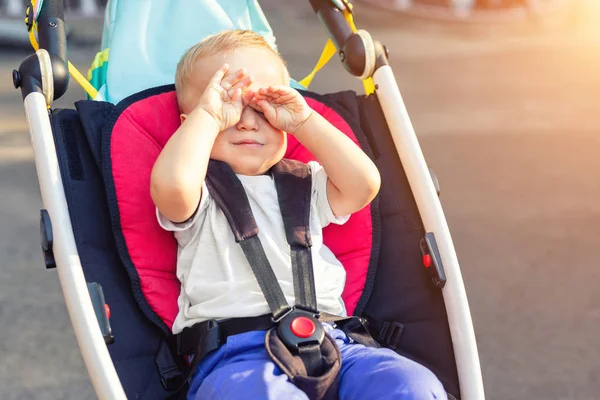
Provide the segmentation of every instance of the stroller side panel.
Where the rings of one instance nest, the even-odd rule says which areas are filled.
[[[368,318],[372,335],[384,345],[430,368],[442,382],[447,392],[460,399],[457,370],[444,301],[441,290],[434,286],[429,271],[423,267],[419,243],[426,234],[403,167],[396,153],[386,149],[392,149],[394,145],[379,103],[376,96],[357,96],[352,92],[342,92],[322,96],[330,102],[336,102],[351,115],[359,118],[363,136],[359,138],[363,148],[371,154],[382,176],[382,187],[377,199],[377,224],[373,226],[380,246],[373,249],[374,262],[371,266],[363,294],[355,312]]]
[[[99,171],[100,133],[108,109],[106,103],[80,102],[78,106],[79,114],[74,110],[53,110],[52,122],[59,162],[75,238],[87,282],[97,282],[102,285],[106,301],[111,310],[111,323],[115,341],[108,348],[123,387],[128,398],[163,399],[169,395],[161,383],[161,378],[155,364],[155,359],[159,349],[167,350],[162,345],[164,336],[161,330],[143,315],[133,296],[129,278],[116,250],[103,182]],[[86,125],[85,134],[82,124],[83,119]],[[94,126],[94,121],[99,121],[100,125]]]

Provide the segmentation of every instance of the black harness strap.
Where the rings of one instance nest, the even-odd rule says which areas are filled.
[[[245,191],[241,183],[229,165],[221,161],[209,160],[206,181],[208,189],[218,205],[226,216],[235,238],[240,245],[249,263],[274,317],[279,318],[285,314],[290,308],[269,262],[266,256],[258,235],[258,228],[255,220]]]
[[[241,183],[229,165],[223,162],[214,160],[209,160],[205,181],[211,194],[225,215],[230,225],[236,241],[238,243],[248,238],[258,234],[258,229],[245,191]]]
[[[305,247],[295,246],[291,245],[291,261],[296,305],[313,312],[317,312],[316,292],[314,284],[314,274],[312,266],[312,253],[310,247]]]
[[[312,183],[310,167],[306,164],[295,161],[283,159],[272,168],[281,213],[283,218],[287,241],[290,246],[292,268],[296,305],[313,312],[317,312],[317,305],[311,249],[312,243],[310,233],[310,217],[312,190]]]
[[[260,287],[266,299],[273,316],[273,319],[277,320],[284,316],[291,308],[287,303],[284,295],[265,253],[258,236],[254,236],[240,242],[241,247],[245,255],[248,260]]]
[[[305,345],[298,348],[298,353],[306,369],[308,376],[314,376],[316,377],[322,375],[323,371],[323,365],[322,354],[321,349],[319,344],[308,344],[310,345]]]
[[[306,164],[291,160],[282,160],[271,169],[275,183],[287,241],[290,246],[292,269],[296,305],[303,309],[317,313],[317,306],[311,250],[310,223],[310,214],[312,183],[310,169]],[[245,191],[241,183],[229,165],[221,161],[209,160],[206,181],[208,189],[227,219],[236,240],[241,246],[269,306],[275,320],[278,320],[291,309],[288,304],[258,237],[258,229]]]
[[[318,313],[311,249],[310,218],[312,190],[312,178],[309,165],[291,160],[281,160],[271,170],[275,184],[286,237],[290,250],[296,307],[309,312],[314,315]],[[258,229],[245,190],[233,171],[226,163],[210,160],[206,180],[210,193],[226,216],[237,242],[240,244],[271,310],[273,321],[280,322],[292,309],[288,304],[258,237]],[[318,376],[322,374],[324,366],[321,351],[321,342],[309,342],[296,346],[296,350],[302,361],[309,376]],[[277,334],[290,338],[285,327]]]

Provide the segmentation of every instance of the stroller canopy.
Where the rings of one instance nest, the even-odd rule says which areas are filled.
[[[147,0],[139,1],[110,0],[106,8],[101,50],[96,57],[88,74],[88,78],[99,91],[100,99],[116,104],[127,96],[148,88],[174,83],[175,66],[179,59],[187,49],[207,36],[226,29],[243,29],[252,30],[262,35],[271,46],[276,49],[275,37],[269,24],[256,0],[193,0],[179,1]]]

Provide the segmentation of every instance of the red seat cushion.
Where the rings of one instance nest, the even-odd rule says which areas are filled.
[[[144,98],[133,103],[121,112],[114,123],[110,137],[110,162],[118,215],[113,215],[123,233],[124,243],[120,250],[122,260],[132,263],[138,275],[141,292],[152,309],[170,329],[178,311],[177,300],[180,292],[180,284],[176,276],[177,243],[172,233],[162,229],[156,220],[155,207],[150,195],[150,175],[153,165],[161,150],[180,124],[179,114],[174,91],[169,91]],[[343,298],[349,314],[353,313],[364,288],[371,254],[372,240],[372,223],[369,206],[353,215],[347,223],[341,226],[332,224],[324,229],[324,242],[342,263],[347,271],[347,277]],[[309,105],[357,143],[355,135],[342,117],[328,106],[307,96]],[[288,147],[285,157],[307,162],[316,159],[291,134],[288,139]]]

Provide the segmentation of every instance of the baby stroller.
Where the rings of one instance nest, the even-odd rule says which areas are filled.
[[[61,0],[37,0],[28,7],[27,21],[34,45],[39,39],[39,50],[25,59],[13,76],[15,86],[21,89],[29,125],[44,208],[41,212],[41,242],[47,267],[57,269],[74,330],[94,388],[101,399],[157,399],[178,398],[187,367],[169,330],[177,309],[178,282],[175,274],[176,244],[173,236],[158,227],[148,189],[151,166],[165,142],[177,127],[178,117],[173,84],[160,85],[150,79],[139,83],[125,98],[111,97],[111,74],[107,72],[104,92],[100,93],[68,63],[64,30],[63,5]],[[387,49],[364,31],[355,29],[351,5],[347,1],[310,0],[312,7],[331,35],[319,65],[337,51],[347,71],[365,82],[365,96],[348,91],[322,95],[302,90],[310,105],[358,143],[376,163],[382,176],[382,189],[373,204],[353,216],[348,224],[324,230],[325,241],[347,269],[347,282],[343,296],[348,313],[363,317],[371,334],[380,344],[427,366],[439,377],[451,399],[484,399],[478,354],[467,299],[455,252],[438,196],[437,182],[425,162],[387,58]],[[52,102],[66,92],[70,73],[86,90],[93,100],[78,101],[73,109],[51,109]],[[253,22],[270,34],[256,1],[239,1],[249,20],[232,19],[234,28],[252,28]],[[286,156],[308,162],[310,155],[297,143],[291,141]],[[215,15],[227,15],[226,2],[197,1],[201,7],[216,7]],[[118,33],[117,23],[126,24],[127,20],[112,21],[111,33]],[[95,63],[96,69],[105,67],[102,53]],[[111,48],[110,65],[118,62]],[[135,2],[139,8],[152,2]],[[115,0],[107,6],[115,10]],[[177,59],[171,60],[173,70]]]

